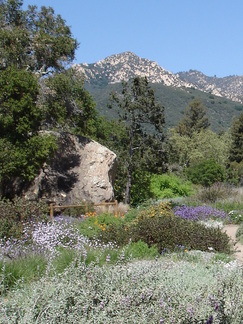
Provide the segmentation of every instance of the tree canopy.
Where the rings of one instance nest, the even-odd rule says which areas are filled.
[[[72,36],[70,29],[60,15],[55,15],[54,10],[50,7],[42,7],[39,12],[36,6],[29,6],[28,10],[24,11],[22,9],[23,1],[15,0],[0,1],[0,69],[4,69],[11,65],[13,65],[20,69],[25,69],[35,73],[41,76],[45,75],[54,71],[62,69],[74,59],[75,51],[78,45],[76,40]]]
[[[200,161],[210,159],[215,159],[219,163],[224,166],[228,164],[229,151],[231,143],[231,137],[229,132],[220,135],[215,133],[209,129],[193,132],[190,137],[187,135],[180,135],[175,128],[171,128],[168,132],[167,144],[168,158],[170,164],[177,163],[181,166],[186,167],[191,166],[196,164]]]
[[[206,114],[207,114],[206,108],[204,106],[200,100],[196,99],[192,101],[191,101],[187,107],[184,113],[184,116],[177,126],[177,130],[180,135],[186,135],[190,137],[195,131],[199,132],[208,128],[209,128],[210,124],[209,120]]]
[[[123,163],[126,165],[127,175],[125,194],[125,203],[130,203],[131,199],[131,195],[132,183],[135,178],[135,171],[141,170],[148,171],[161,170],[165,168],[165,152],[163,146],[164,134],[163,136],[164,118],[164,107],[160,105],[156,102],[154,92],[150,87],[147,78],[136,77],[130,82],[123,82],[123,88],[121,96],[116,93],[111,95],[110,108],[114,107],[116,104],[119,108],[119,113],[120,119],[127,131],[128,144],[125,150],[124,159]],[[148,125],[152,126],[153,130],[148,131]]]

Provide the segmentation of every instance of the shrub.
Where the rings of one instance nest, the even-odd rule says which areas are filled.
[[[149,247],[156,245],[160,254],[167,249],[174,252],[179,246],[183,246],[187,249],[194,249],[204,251],[208,251],[209,248],[219,252],[228,253],[230,252],[229,238],[226,233],[222,233],[219,228],[206,227],[199,223],[186,220],[173,215],[165,217],[159,217],[140,219],[131,229],[131,239],[135,242],[141,240],[147,243]]]
[[[23,223],[27,223],[29,222],[47,220],[47,216],[49,211],[48,205],[44,202],[29,201],[23,198],[16,197],[12,201],[5,199],[0,201],[0,239],[6,239],[12,237],[19,238],[23,233]]]
[[[153,204],[146,208],[141,206],[141,209],[132,209],[125,217],[123,222],[117,223],[110,223],[106,230],[100,233],[99,237],[103,242],[107,243],[111,241],[115,241],[119,246],[123,246],[129,243],[132,234],[131,231],[132,225],[135,224],[136,225],[140,219],[149,219],[155,217],[165,217],[173,214],[170,203],[166,202],[159,202],[161,203]]]
[[[210,186],[202,188],[197,195],[197,197],[200,201],[205,202],[215,203],[218,200],[227,198],[231,193],[232,189],[232,187],[226,184],[220,182],[216,182]]]
[[[243,221],[243,210],[239,211],[241,210],[231,210],[228,215],[229,215],[229,223],[237,224],[241,224]]]
[[[213,183],[218,182],[223,182],[225,179],[225,168],[214,160],[212,158],[211,160],[207,160],[203,161],[200,163],[190,167],[187,169],[187,173],[188,179],[194,183],[195,184],[199,184],[205,186],[211,186]]]
[[[132,259],[136,258],[137,259],[144,259],[153,258],[157,256],[158,255],[158,251],[156,246],[155,245],[149,248],[147,244],[144,241],[140,240],[136,242],[133,242],[125,246],[124,251],[124,255],[126,259],[132,258]]]
[[[169,203],[164,202],[152,206],[139,212],[137,217],[133,222],[120,225],[113,225],[109,227],[109,230],[102,232],[100,239],[105,242],[115,241],[119,245],[126,245],[129,241],[136,242],[140,240],[146,243],[150,247],[155,245],[158,249],[159,253],[168,249],[171,251],[177,250],[178,246],[183,246],[189,249],[196,249],[204,251],[208,251],[208,247],[216,251],[228,253],[230,252],[229,237],[218,228],[209,228],[194,221],[190,221],[174,215]],[[220,217],[225,218],[225,213],[211,208],[208,216]],[[202,217],[202,219],[204,214],[201,208]],[[199,216],[194,219],[199,220]]]
[[[128,222],[127,226],[126,224],[111,224],[107,230],[100,232],[99,239],[103,242],[105,243],[114,242],[119,246],[121,247],[124,246],[129,243],[131,235],[130,230],[131,226]]]
[[[151,186],[151,191],[156,199],[182,197],[191,195],[193,192],[192,184],[188,181],[184,181],[184,180],[172,174],[164,174],[162,175],[154,175],[151,177],[150,188]]]

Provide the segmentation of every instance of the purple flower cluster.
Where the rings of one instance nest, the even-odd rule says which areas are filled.
[[[68,248],[75,248],[75,250],[83,251],[88,248],[101,249],[112,249],[118,247],[113,243],[104,244],[98,240],[90,240],[86,237],[80,234],[77,228],[72,224],[63,222],[59,222],[53,221],[55,222],[41,223],[43,222],[24,224],[24,234],[23,238],[18,240],[10,237],[8,240],[0,240],[0,261],[5,257],[11,259],[15,259],[19,257],[24,257],[31,254],[38,255],[42,254],[49,257],[58,254],[57,247]]]
[[[228,218],[228,215],[224,211],[216,209],[210,206],[195,206],[197,207],[189,206],[178,206],[172,209],[175,215],[184,219],[195,221],[202,221],[212,219],[217,219],[224,220]]]

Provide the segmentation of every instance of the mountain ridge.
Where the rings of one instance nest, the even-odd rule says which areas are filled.
[[[74,68],[83,74],[86,82],[92,84],[113,84],[122,82],[123,80],[127,81],[136,76],[146,76],[151,83],[159,83],[176,88],[194,88],[200,91],[220,97],[224,97],[239,103],[243,103],[243,76],[239,76],[235,75],[218,78],[217,76],[211,77],[207,76],[201,72],[196,70],[191,70],[184,72],[179,72],[175,74],[166,70],[156,62],[145,58],[141,58],[132,52],[128,51],[121,53],[112,55],[95,63],[88,64],[84,63],[74,64]]]

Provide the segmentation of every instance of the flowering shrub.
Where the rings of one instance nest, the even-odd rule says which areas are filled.
[[[80,253],[85,261],[90,262],[102,258],[112,251],[117,254],[117,247],[115,243],[109,243],[105,244],[97,239],[92,241],[79,233],[78,229],[72,224],[68,224],[62,221],[56,221],[54,222],[26,224],[23,227],[23,235],[21,239],[11,238],[6,240],[0,239],[0,278],[2,273],[5,272],[4,277],[4,290],[7,290],[14,286],[18,280],[22,280],[24,277],[26,282],[33,277],[43,275],[48,260],[53,262],[52,265],[56,271],[63,271],[70,262]],[[3,271],[2,267],[6,268]],[[101,259],[102,263],[105,261]],[[1,296],[1,288],[0,293]]]
[[[129,241],[136,242],[140,240],[148,244],[149,247],[156,246],[160,254],[161,252],[167,250],[174,251],[180,245],[184,246],[188,249],[196,249],[204,251],[208,251],[208,247],[212,247],[214,251],[230,253],[229,239],[226,234],[221,232],[220,228],[207,227],[199,223],[191,220],[206,220],[204,209],[198,209],[188,207],[180,209],[178,206],[178,216],[175,216],[169,203],[165,202],[149,207],[138,212],[137,218],[130,223],[126,223],[121,225],[114,224],[106,231],[101,234],[100,237],[103,242],[115,241],[118,245],[122,246],[128,243]],[[206,208],[205,211],[208,212],[208,218],[213,216],[217,218],[221,216],[224,220],[225,213],[210,208]],[[187,213],[188,209],[195,212]],[[176,213],[176,208],[174,212]]]
[[[114,225],[124,224],[124,220],[123,216],[119,216],[107,213],[105,213],[98,215],[95,213],[89,213],[85,215],[84,221],[80,222],[78,226],[79,230],[81,234],[90,238],[90,239],[97,238],[102,234],[100,233],[108,230],[108,229]]]
[[[171,204],[168,202],[161,202],[157,204],[154,204],[145,209],[141,210],[138,214],[135,220],[136,223],[138,220],[150,218],[159,217],[164,217],[173,215],[172,209],[171,208]]]
[[[228,219],[228,215],[224,211],[216,209],[210,206],[195,206],[197,207],[191,206],[178,206],[172,209],[175,215],[181,218],[194,221],[203,221],[211,219],[216,219],[224,221]]]
[[[229,215],[229,217],[230,223],[239,224],[243,222],[243,211],[233,210],[231,210],[228,215]]]
[[[62,274],[50,277],[46,275],[37,282],[9,293],[7,297],[0,297],[0,323],[7,323],[121,323],[228,323],[235,324],[242,323],[243,318],[242,303],[243,290],[242,279],[242,269],[237,266],[225,267],[223,263],[199,262],[194,264],[183,261],[176,263],[169,259],[162,258],[155,261],[142,261],[112,266],[99,267],[92,265],[87,266],[79,259]]]
[[[173,214],[170,203],[166,202],[160,202],[160,203],[152,205],[146,208],[142,208],[141,210],[132,211],[131,217],[127,214],[122,221],[114,222],[110,223],[109,227],[99,236],[103,242],[108,242],[115,241],[119,246],[123,246],[129,243],[130,240],[132,240],[133,232],[140,220],[144,220],[148,219],[148,220],[159,217],[165,217],[172,216]],[[148,244],[148,242],[142,238],[140,239]]]

